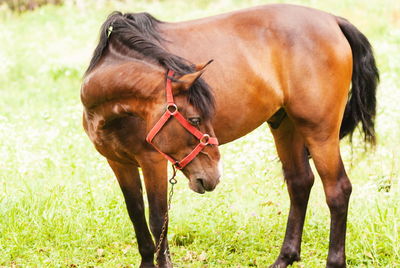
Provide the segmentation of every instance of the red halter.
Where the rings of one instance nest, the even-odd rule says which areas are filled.
[[[178,110],[178,108],[174,102],[172,91],[172,83],[170,77],[172,77],[175,71],[169,70],[167,75],[166,86],[166,93],[167,103],[166,110],[164,113],[147,135],[146,140],[150,144],[167,159],[172,162],[174,166],[178,169],[182,169],[188,164],[209,144],[214,145],[218,145],[218,141],[216,137],[211,137],[207,134],[204,134],[199,130],[188,122],[182,114]],[[182,126],[189,132],[199,140],[199,144],[185,157],[180,161],[175,160],[174,158],[163,152],[152,143],[153,139],[166,123],[171,116],[175,117]]]

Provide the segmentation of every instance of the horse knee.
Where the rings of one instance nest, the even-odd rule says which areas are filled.
[[[288,187],[292,189],[297,192],[305,192],[310,191],[313,185],[314,181],[314,176],[311,170],[301,172],[294,170],[283,169],[284,173],[285,180],[288,185]]]
[[[161,229],[164,223],[165,219],[165,214],[159,214],[153,213],[155,214],[151,214],[149,220],[150,218],[150,229],[151,229],[153,234],[155,235],[159,235],[161,233]]]

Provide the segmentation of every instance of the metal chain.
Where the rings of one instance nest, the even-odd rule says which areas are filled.
[[[169,211],[171,207],[172,198],[174,193],[174,186],[177,182],[177,180],[175,178],[176,174],[176,170],[174,165],[172,165],[173,170],[173,174],[171,178],[169,180],[169,184],[170,182],[171,186],[168,199],[168,205],[167,210],[164,217],[164,220],[160,236],[156,249],[155,254],[156,260],[157,262],[160,252],[162,243],[164,239],[166,234],[166,230],[169,217]],[[164,252],[168,254],[168,258],[169,256],[168,247]]]

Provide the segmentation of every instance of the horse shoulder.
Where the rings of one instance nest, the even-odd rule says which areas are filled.
[[[82,104],[84,104],[83,125],[89,137],[99,152],[109,159],[117,161],[127,161],[134,159],[134,155],[146,148],[145,139],[145,133],[146,125],[141,112],[140,107],[144,108],[145,104],[143,103],[141,93],[136,89],[139,87],[134,75],[141,72],[135,72],[137,66],[128,63],[123,64],[98,68],[86,76],[81,91]]]

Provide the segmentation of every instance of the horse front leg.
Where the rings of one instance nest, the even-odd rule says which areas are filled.
[[[156,256],[159,267],[168,268],[172,267],[172,263],[170,257],[169,252],[167,235],[168,227],[168,219],[165,223],[166,218],[165,218],[168,208],[167,202],[168,176],[167,161],[158,153],[147,153],[145,156],[138,158],[139,163],[142,168],[149,205],[149,212],[150,228],[154,238],[156,245],[155,253],[157,253],[157,248],[159,244],[159,254],[160,255]],[[163,236],[164,236],[160,244],[160,237],[163,232]]]
[[[142,190],[142,189],[138,167],[132,164],[123,164],[109,160],[108,159],[109,164],[114,172],[120,185],[122,191],[125,199],[127,210],[134,227],[138,244],[138,248],[142,259],[140,267],[143,268],[154,268],[154,254],[155,246],[153,241],[146,221]]]

